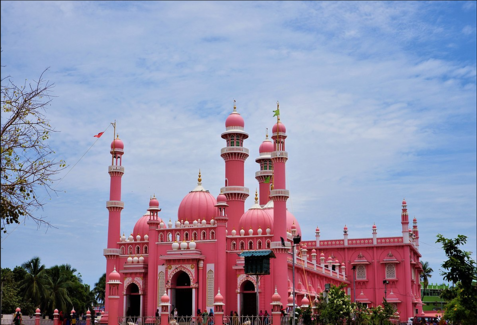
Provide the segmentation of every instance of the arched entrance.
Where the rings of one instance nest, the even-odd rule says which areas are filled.
[[[191,280],[189,276],[186,272],[180,271],[174,275],[172,279],[171,294],[171,299],[173,307],[178,309],[178,316],[192,316],[192,308],[193,302],[192,293]]]
[[[134,283],[132,283],[127,287],[126,294],[126,316],[138,317],[141,315],[140,310],[140,297],[139,290],[138,286]]]
[[[242,316],[254,316],[258,315],[256,307],[257,302],[257,298],[255,289],[255,285],[250,281],[244,281],[241,286],[240,290],[241,294],[241,304],[242,308],[241,313]]]

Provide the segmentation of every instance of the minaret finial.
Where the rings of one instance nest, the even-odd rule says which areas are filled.
[[[268,139],[268,128],[266,128],[266,139]]]
[[[199,185],[200,184],[202,180],[201,177],[201,172],[199,168],[198,181]]]
[[[258,204],[258,192],[256,188],[255,195],[255,204]]]
[[[235,113],[236,111],[236,101],[234,98],[234,109],[233,109]]]

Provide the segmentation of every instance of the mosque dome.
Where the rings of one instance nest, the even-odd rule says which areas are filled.
[[[225,195],[222,193],[220,193],[217,197],[217,203],[227,203],[227,199]]]
[[[286,128],[284,124],[279,120],[272,128],[272,135],[277,133],[277,126],[278,128],[278,132],[281,133],[286,133]]]
[[[109,281],[114,282],[112,281],[116,282],[119,282],[120,280],[120,274],[116,271],[115,267],[114,269],[109,275]]]
[[[136,238],[138,235],[143,236],[149,233],[149,226],[147,223],[149,220],[150,216],[150,212],[148,212],[142,216],[136,223],[133,230],[133,238]],[[163,221],[159,217],[159,223]]]
[[[153,196],[150,200],[149,204],[149,208],[159,208],[159,202],[155,196]]]
[[[111,146],[112,151],[114,149],[118,149],[122,150],[124,149],[124,145],[123,141],[118,138],[116,138],[116,139],[112,141]]]
[[[268,134],[267,137],[262,143],[259,148],[259,153],[269,153],[275,151],[274,145],[273,145],[272,141],[268,139]]]
[[[256,191],[255,196],[255,204],[248,210],[242,215],[239,221],[239,229],[252,229],[258,231],[259,228],[264,229],[268,228],[273,229],[273,219],[258,203],[258,195]]]
[[[286,213],[286,228],[288,229],[292,229],[293,223],[295,226],[297,231],[297,235],[303,236],[302,235],[301,228],[298,222],[293,214],[287,210]],[[273,201],[270,200],[263,208],[264,211],[270,216],[272,225],[273,225]]]
[[[244,128],[244,120],[242,116],[236,111],[236,107],[234,104],[234,109],[232,113],[228,116],[225,122],[225,124],[226,128],[233,127],[239,127]]]
[[[196,188],[187,194],[182,201],[179,206],[178,213],[178,220],[183,222],[187,220],[191,221],[200,219],[208,222],[216,216],[217,210],[215,206],[217,203],[215,197],[202,187],[201,180],[201,175],[199,171],[198,184]]]

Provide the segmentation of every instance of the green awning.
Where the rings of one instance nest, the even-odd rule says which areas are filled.
[[[257,251],[247,251],[243,252],[238,256],[243,257],[264,257],[275,258],[275,254],[270,250],[259,250]]]

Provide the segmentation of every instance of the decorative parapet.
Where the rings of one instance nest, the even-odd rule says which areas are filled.
[[[125,170],[123,166],[111,165],[113,166],[108,166],[108,172],[111,173],[113,172],[120,173],[124,174],[124,170]]]
[[[106,204],[106,208],[119,208],[123,209],[124,207],[124,202],[120,201],[107,201]]]
[[[119,256],[120,254],[120,249],[112,248],[107,248],[103,250],[103,255],[106,256]]]
[[[283,197],[289,197],[289,190],[283,189],[275,189],[270,191],[270,197],[282,196]]]

